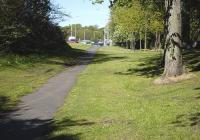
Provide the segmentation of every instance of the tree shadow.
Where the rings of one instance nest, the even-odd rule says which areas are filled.
[[[200,87],[196,88],[193,90],[200,90]]]
[[[135,74],[140,76],[153,77],[161,75],[163,71],[163,68],[161,64],[161,57],[162,59],[161,55],[157,55],[155,56],[143,58],[138,60],[139,62],[139,63],[136,67],[132,68],[129,68],[127,71],[123,72],[117,72],[114,74],[125,75],[131,75]]]
[[[69,135],[71,134],[64,135],[60,135],[55,137],[49,138],[46,139],[51,140],[77,140],[81,139],[79,138],[81,134],[82,133],[80,133],[76,134],[72,135],[74,134]]]
[[[100,63],[102,63],[110,61],[117,60],[127,59],[129,57],[121,56],[114,56],[107,54],[96,54],[94,60],[93,58],[92,63],[97,63],[95,64]]]
[[[1,127],[0,126],[1,135],[1,139],[8,140],[15,140],[13,139],[20,140],[31,140],[40,139],[47,134],[47,130],[49,129],[49,125],[51,124],[51,120],[42,120],[38,119],[24,120],[20,120],[14,119],[16,120],[8,120],[0,123]]]
[[[0,119],[6,115],[10,110],[11,112],[11,108],[15,105],[16,105],[16,102],[12,101],[11,100],[9,97],[3,96],[0,95]]]
[[[32,53],[30,54],[8,54],[10,55],[4,54],[0,54],[0,59],[5,60],[5,62],[0,62],[1,70],[8,68],[23,69],[25,68],[20,66],[22,65],[26,65],[27,67],[28,68],[38,66],[35,64],[45,64],[60,65],[66,67],[70,67],[78,65],[87,64],[88,64],[88,60],[90,62],[96,63],[100,63],[108,61],[112,61],[114,59],[123,59],[127,57],[112,57],[111,54],[105,54],[97,53],[96,55],[94,51],[90,51],[90,50],[97,49],[99,48],[91,47],[91,48],[86,51],[86,50],[77,49],[75,48],[71,48],[70,50],[57,53],[41,54]],[[91,62],[91,60],[95,54],[95,57]],[[48,70],[47,72],[50,71],[52,70]]]
[[[60,129],[64,129],[66,130],[70,128],[70,127],[77,126],[90,126],[95,124],[95,122],[92,122],[84,119],[78,120],[67,119],[63,120],[63,121],[52,124],[52,130],[56,130],[57,128]],[[82,133],[73,134],[68,133],[64,134],[61,134],[57,136],[51,136],[47,138],[50,140],[78,140],[81,134]]]
[[[185,64],[192,72],[197,71],[199,71],[200,69],[200,50],[198,49],[189,49],[191,50],[187,49],[189,50],[184,50],[183,53],[183,59],[185,63]]]
[[[200,99],[200,92],[199,95],[195,97],[196,99]]]
[[[2,106],[3,108],[3,105],[7,104],[10,100],[8,97],[4,96],[0,96],[0,110],[3,110]]]
[[[200,93],[199,91],[198,95],[199,93],[199,95],[194,98],[199,99],[200,99]],[[199,90],[200,91],[200,87],[198,87],[193,90]]]
[[[185,114],[177,115],[176,120],[170,124],[176,125],[174,126],[178,127],[186,127],[190,126],[191,127],[195,126],[200,125],[200,112],[196,112],[196,113]]]
[[[20,119],[16,117],[11,116],[10,118],[9,115],[3,119],[0,120],[0,123],[1,139],[6,140],[15,140],[13,139],[20,140],[79,140],[81,133],[73,134],[68,133],[56,136],[53,136],[49,137],[49,133],[50,135],[52,131],[56,129],[56,128],[52,119],[41,119],[37,118],[33,119]],[[79,120],[67,119],[55,125],[60,127],[61,129],[65,127],[65,129],[66,129],[72,126],[89,126],[94,124],[94,122],[92,122],[85,120]]]
[[[160,55],[156,55],[154,56],[143,58],[139,60],[138,59],[139,63],[136,67],[132,68],[130,68],[126,71],[121,72],[117,72],[114,74],[125,75],[131,75],[135,74],[141,76],[152,77],[161,76],[164,70],[164,66],[162,64],[162,56]],[[183,53],[183,61],[186,66],[193,72],[194,71],[199,71],[200,69],[200,50],[196,49],[191,49],[193,50],[184,50]]]

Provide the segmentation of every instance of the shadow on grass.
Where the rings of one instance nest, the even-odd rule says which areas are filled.
[[[26,68],[34,67],[37,64],[46,64],[59,65],[63,66],[68,67],[79,65],[81,65],[83,61],[84,61],[94,55],[92,51],[87,51],[73,48],[73,49],[68,50],[65,52],[49,54],[5,54],[0,54],[0,67],[2,71],[5,68],[12,68],[21,69],[25,68],[20,66],[26,66]],[[97,55],[96,53],[95,59],[91,62],[96,63],[100,63],[108,61],[111,61],[115,59],[124,59],[127,57],[112,57],[111,55],[107,54],[102,54],[98,53]]]
[[[103,63],[108,61],[119,60],[126,59],[129,57],[119,56],[112,56],[108,54],[107,55],[103,54],[97,54],[96,53],[95,58],[92,62],[93,63]]]
[[[69,135],[71,134],[64,135],[60,135],[56,137],[52,138],[46,138],[49,140],[79,140],[80,138],[78,137],[82,134],[79,133],[77,134],[72,135],[74,134]]]
[[[8,112],[9,113],[11,110],[12,112],[12,108],[16,105],[16,102],[11,100],[9,97],[4,96],[0,95],[0,119],[4,118]]]
[[[184,50],[183,53],[183,59],[185,63],[185,64],[192,72],[196,71],[200,71],[200,49],[193,49],[189,50]]]
[[[118,72],[114,74],[123,75],[131,75],[135,74],[140,76],[153,77],[157,76],[162,74],[163,70],[163,67],[161,65],[161,58],[163,58],[159,55],[155,55],[155,56],[143,58],[138,61],[140,62],[136,67],[132,68],[131,68],[124,72]]]
[[[4,96],[0,96],[0,110],[3,110],[2,106],[3,108],[3,105],[7,104],[5,105],[7,105],[10,100],[8,97]]]
[[[176,121],[172,122],[171,124],[175,125],[177,127],[186,127],[190,126],[191,127],[195,126],[200,125],[200,112],[196,112],[196,113],[185,114],[179,115],[176,117]]]
[[[10,119],[7,115],[6,119],[1,119],[0,121],[0,125],[1,139],[4,140],[37,140],[79,140],[81,133],[76,134],[72,134],[68,133],[59,135],[57,136],[53,136],[49,137],[48,135],[54,130],[57,128],[52,125],[54,124],[52,120],[50,119],[40,119],[38,118],[26,120],[17,118],[17,115],[15,118],[17,119],[13,119],[13,117],[13,115]],[[65,121],[61,122],[58,125],[60,129],[65,128],[65,130],[72,126],[89,126],[95,124],[92,122],[90,122],[86,120],[76,120],[66,119]]]
[[[66,119],[65,120],[58,123],[56,123],[56,127],[53,127],[53,130],[56,130],[58,127],[58,131],[63,129],[64,131],[65,129],[66,134],[61,134],[57,136],[52,136],[49,138],[47,139],[52,140],[78,140],[81,134],[82,133],[74,134],[67,133],[67,131],[70,127],[77,126],[90,126],[95,124],[95,122],[92,122],[84,119],[80,120],[76,120]]]
[[[7,68],[7,67],[20,69],[21,67],[19,66],[23,65],[24,67],[24,65],[29,68],[30,67],[34,67],[36,63],[37,64],[50,64],[67,66],[71,66],[76,65],[79,59],[79,57],[86,54],[86,52],[82,50],[76,49],[70,49],[59,53],[43,54],[38,54],[34,53],[28,54],[19,54],[7,53],[9,54],[1,53],[0,56],[0,69]]]
[[[140,76],[153,77],[159,76],[163,73],[164,69],[165,68],[161,65],[162,57],[161,55],[156,55],[154,56],[140,59],[139,61],[140,63],[136,66],[138,67],[131,68],[124,72],[118,72],[114,74],[125,75],[131,75],[135,74]],[[199,71],[200,69],[200,50],[196,49],[197,50],[193,49],[194,50],[184,50],[183,53],[183,59],[184,63],[192,72],[195,71]]]
[[[6,140],[33,140],[41,138],[47,134],[47,130],[49,129],[49,125],[51,124],[51,120],[42,120],[38,119],[24,120],[19,120],[15,119],[17,120],[8,120],[0,123],[1,127],[0,126],[1,135],[1,139]]]
[[[57,127],[60,129],[69,129],[70,127],[77,126],[90,126],[96,123],[84,119],[80,120],[66,119],[64,121],[55,124],[52,119],[42,119],[38,118],[28,119],[24,119],[24,117],[16,107],[16,109],[8,110],[7,111],[7,107],[4,111],[3,108],[0,113],[0,125],[1,139],[4,140],[79,140],[79,135],[80,137],[81,133],[76,134],[72,134],[68,133],[52,137],[48,137],[49,134],[53,131],[57,129]],[[0,97],[0,105],[4,104],[9,103],[9,99],[5,97]],[[28,107],[27,109],[24,110],[28,110]]]
[[[176,126],[177,127],[187,127],[200,126],[200,112],[194,112],[196,113],[191,113],[178,115],[176,116],[176,120],[171,123],[172,124]],[[200,90],[200,87],[198,87],[193,90]],[[196,97],[194,98],[199,99],[200,99],[200,96]],[[200,95],[200,93],[198,94]]]
[[[200,87],[196,88],[193,90],[198,90],[199,91],[198,95],[199,93],[199,95],[194,98],[199,99],[200,99],[200,92]]]

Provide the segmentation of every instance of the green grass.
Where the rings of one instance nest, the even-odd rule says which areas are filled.
[[[75,49],[79,49],[83,50],[88,49],[92,46],[90,45],[86,45],[79,43],[70,43],[70,46]]]
[[[84,52],[87,48],[88,50],[88,46],[81,46],[80,48],[79,44],[76,48],[73,46],[71,47],[75,49],[69,53],[71,54],[66,53],[66,55],[45,55],[39,54],[41,55],[35,54],[24,55],[10,54],[0,54],[0,112],[5,111],[9,111],[7,110],[13,109],[21,96],[32,92],[42,85],[43,84],[51,77],[64,70],[69,66],[76,64],[78,60],[79,52]]]
[[[200,72],[194,69],[197,67],[198,60],[196,63],[188,63],[188,67],[198,76],[195,79],[184,81],[180,83],[165,85],[155,85],[151,82],[160,75],[162,70],[158,65],[160,56],[158,52],[134,52],[116,47],[106,47],[100,49],[94,60],[94,63],[88,66],[85,71],[81,74],[77,84],[66,99],[64,106],[55,114],[54,130],[49,136],[52,140],[63,139],[100,140],[150,140],[186,140],[190,139],[195,140],[200,139]]]

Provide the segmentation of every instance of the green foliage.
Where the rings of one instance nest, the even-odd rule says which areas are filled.
[[[190,16],[191,16],[190,19],[191,17],[190,22],[191,20],[190,24],[191,28],[190,36],[192,40],[200,40],[200,11],[199,9],[200,5],[200,1],[198,0],[195,0],[191,1],[190,5],[191,7],[189,13],[191,13]]]
[[[53,22],[53,16],[54,10],[53,6],[50,2],[50,0],[18,0],[20,1],[12,0],[1,0],[0,3],[0,50],[7,50],[17,52],[41,52],[50,50],[55,49],[55,50],[63,48],[64,43],[64,39],[59,27]]]
[[[111,8],[111,18],[110,29],[112,37],[113,40],[119,42],[129,40],[131,41],[133,37],[133,33],[137,33],[135,37],[138,39],[139,39],[139,32],[142,36],[143,39],[144,37],[144,33],[147,32],[153,32],[151,33],[159,32],[163,32],[164,25],[162,24],[164,23],[162,17],[163,15],[161,11],[154,10],[152,5],[148,5],[148,6],[143,4],[142,5],[140,1],[135,0],[134,2],[131,2],[131,7],[127,7],[125,8],[116,4],[115,6]],[[123,39],[119,39],[122,37],[123,35]]]
[[[140,28],[140,33],[142,33],[142,38],[144,38],[144,32],[147,32],[148,38],[150,38],[152,43],[152,40],[156,40],[154,35],[152,34],[158,33],[158,32],[162,34],[162,37],[165,36],[166,32],[164,32],[164,20],[166,20],[167,14],[165,10],[165,1],[163,0],[109,0],[111,4],[110,3],[111,13],[111,19],[110,28],[111,36],[114,41],[130,40],[131,35],[127,35],[127,34],[131,34],[126,31],[133,32],[131,31],[138,32],[138,23],[141,27]],[[191,1],[184,0],[183,5],[185,4],[188,9],[184,10],[183,11],[183,19],[185,18],[186,19],[183,23],[184,34],[190,34],[190,38],[189,40],[189,35],[183,35],[186,42],[191,39],[191,40],[195,41],[200,39],[199,35],[200,29],[200,24],[199,26],[200,20],[200,12],[199,8],[200,6],[200,2],[199,0],[195,0]],[[133,10],[139,8],[137,7],[142,7],[138,15],[138,10]],[[102,3],[103,1],[104,0],[97,1],[99,0],[96,0],[97,4],[98,2]],[[143,18],[139,21],[137,17]],[[129,17],[134,17],[134,21],[132,18]],[[116,20],[116,15],[118,16]],[[139,16],[134,16],[137,15]],[[186,25],[187,27],[184,26]],[[125,35],[120,35],[123,34]]]

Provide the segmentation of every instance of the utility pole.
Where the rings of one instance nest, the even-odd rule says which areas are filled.
[[[76,23],[75,26],[75,39],[77,35]]]
[[[84,41],[85,39],[86,34],[85,31],[85,26],[84,28]]]
[[[74,25],[72,24],[71,24],[71,36],[73,36],[73,30],[72,32],[73,28],[72,26]]]
[[[104,46],[106,46],[106,40],[107,42],[106,37],[106,28],[104,28]]]

